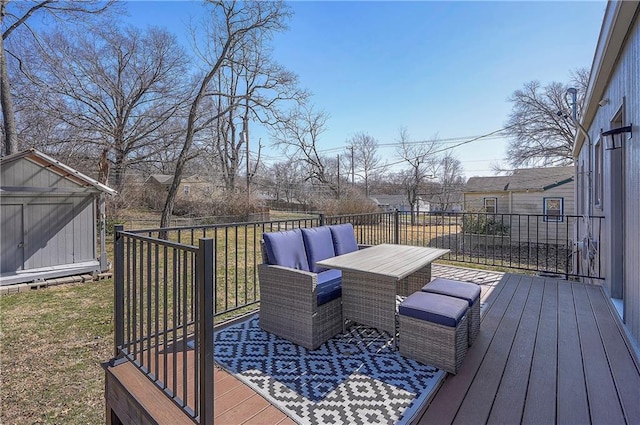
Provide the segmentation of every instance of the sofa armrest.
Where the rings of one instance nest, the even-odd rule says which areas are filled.
[[[277,304],[287,309],[299,310],[313,312],[317,309],[317,286],[318,278],[316,273],[276,265],[258,264],[258,271],[261,302]]]

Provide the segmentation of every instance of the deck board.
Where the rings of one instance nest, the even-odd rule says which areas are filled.
[[[558,321],[561,325],[558,329],[558,358],[557,381],[557,423],[577,423],[584,424],[590,422],[584,374],[584,370],[576,317],[576,309],[570,283],[558,282]]]
[[[561,424],[566,423],[640,423],[640,371],[638,361],[619,321],[600,287],[548,278],[518,276],[506,274],[489,298],[478,339],[470,349],[458,374],[449,376],[417,422],[418,424],[489,423]]]
[[[531,423],[552,424],[556,422],[556,406],[555,391],[549,391],[548,388],[556,388],[557,371],[557,313],[557,285],[553,282],[546,281],[544,285],[544,289],[532,361],[527,392],[527,396],[522,419],[522,423]]]
[[[449,375],[416,422],[420,424],[481,423],[521,423],[528,424],[579,423],[640,423],[640,367],[620,322],[600,287],[547,278],[505,274],[484,302],[481,330],[477,340],[469,350],[457,375]],[[214,413],[216,423],[251,424],[295,424],[285,414],[226,371],[217,367],[214,372]],[[139,392],[136,401],[149,406],[147,412],[162,413],[167,418],[177,407],[167,401],[163,394],[151,395],[155,386],[129,363],[114,367],[112,372],[129,391]],[[192,353],[188,352],[184,364],[180,356],[168,358],[166,377],[173,382],[174,366],[177,366],[178,391],[182,393],[182,370],[192,371]],[[164,364],[156,366],[152,356],[150,368],[165,377]],[[190,384],[187,388],[187,399],[193,401]],[[170,418],[163,423],[175,423]]]
[[[485,423],[489,417],[495,395],[499,388],[519,322],[524,308],[531,283],[531,279],[522,277],[517,284],[519,289],[514,294],[496,331],[491,344],[462,404],[453,423],[467,424],[480,422]]]
[[[605,351],[598,330],[593,312],[586,309],[577,310],[578,327],[583,357],[585,377],[591,420],[595,423],[624,423],[624,417],[616,391],[615,385],[609,369]],[[590,303],[585,287],[574,286],[574,296],[576,303],[586,305]],[[618,405],[615,409],[610,407]]]
[[[603,341],[609,365],[625,415],[629,423],[636,424],[640,423],[640,378],[638,360],[628,354],[631,350],[628,346],[629,342],[625,340],[624,336],[621,332],[620,327],[613,315],[611,306],[607,302],[594,288],[586,287],[593,307],[601,337]]]
[[[487,349],[490,344],[496,329],[500,323],[501,318],[509,304],[517,286],[518,285],[498,285],[491,293],[489,300],[493,300],[486,311],[494,311],[494,315],[485,314],[481,327],[481,330],[473,346],[473,350],[468,351],[463,363],[457,374],[448,376],[446,385],[440,388],[436,396],[437,400],[430,405],[428,415],[424,414],[419,424],[439,424],[452,423],[465,396],[485,355]],[[517,281],[519,277],[511,274],[507,279]]]
[[[503,424],[513,424],[521,422],[526,397],[527,387],[521,382],[528,382],[535,343],[535,338],[531,338],[530,335],[536,335],[542,302],[543,285],[532,285],[530,290],[506,364],[503,376],[494,401],[488,423]]]

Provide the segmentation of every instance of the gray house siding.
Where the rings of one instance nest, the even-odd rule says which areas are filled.
[[[638,19],[640,7],[637,2],[616,2],[608,2],[591,73],[591,77],[583,110],[582,125],[588,130],[589,138],[578,132],[574,150],[577,167],[578,191],[578,214],[604,215],[604,228],[601,234],[586,228],[580,229],[579,239],[589,242],[580,248],[586,251],[599,250],[602,269],[606,278],[602,283],[608,293],[622,305],[621,315],[626,326],[636,341],[640,345],[640,220],[640,95],[640,28]],[[622,143],[620,149],[608,150],[597,147],[608,142],[600,133],[611,129],[631,125],[633,134],[625,133],[617,140]],[[581,256],[581,268],[597,267],[586,254]],[[596,167],[598,156],[602,159],[601,173]],[[600,190],[602,195],[601,203],[597,198]]]

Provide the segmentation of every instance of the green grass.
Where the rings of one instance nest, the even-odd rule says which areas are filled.
[[[113,354],[113,279],[96,282],[61,286],[0,297],[0,424],[104,424],[104,372],[100,364],[109,360]],[[234,307],[236,295],[240,305],[254,300],[254,288],[259,296],[253,272],[254,265],[261,262],[260,248],[255,243],[261,235],[261,230],[249,228],[235,233],[235,229],[219,233],[217,239],[217,310],[222,311],[227,307]],[[429,226],[412,226],[405,234],[410,242],[419,244],[442,236],[443,230]],[[215,318],[217,322],[256,308],[255,305]],[[456,262],[446,262],[455,265],[496,270],[496,265],[463,264]],[[113,259],[113,238],[107,238],[108,258]],[[378,225],[369,225],[371,232],[375,237]],[[224,303],[225,294],[230,305]],[[235,267],[236,257],[240,267]],[[245,266],[248,274],[245,280]],[[454,227],[450,231],[460,231]]]
[[[61,286],[0,297],[0,357],[1,363],[0,420],[1,424],[97,424],[105,422],[104,407],[104,372],[100,365],[112,357],[113,343],[113,280],[103,280],[96,282]]]

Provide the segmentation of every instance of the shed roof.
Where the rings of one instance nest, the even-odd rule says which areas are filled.
[[[0,165],[5,165],[21,159],[26,159],[63,177],[83,187],[93,187],[103,192],[113,195],[117,194],[117,191],[82,173],[43,153],[33,148],[9,155],[0,158]]]
[[[555,167],[539,168],[517,169],[511,176],[470,177],[465,186],[465,192],[489,192],[512,191],[522,191],[533,190],[544,191],[557,186],[574,181],[574,166],[567,166],[565,167]]]

